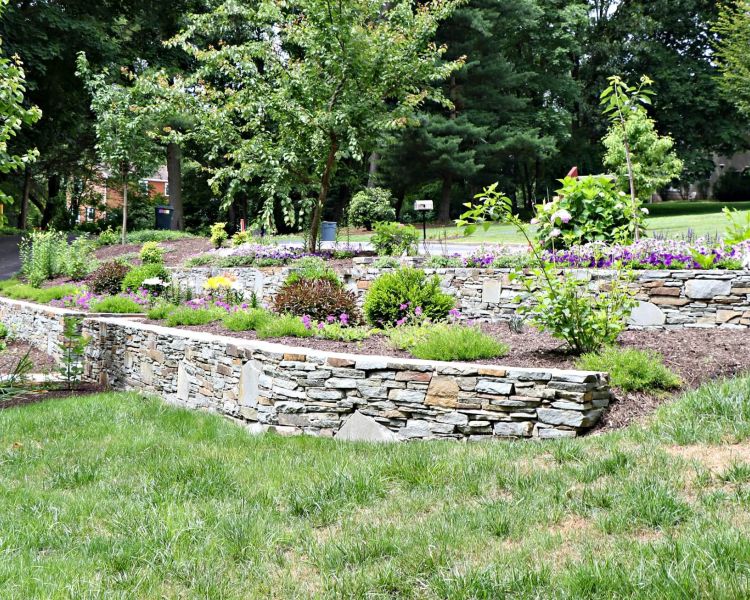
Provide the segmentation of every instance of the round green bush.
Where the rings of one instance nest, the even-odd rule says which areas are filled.
[[[400,306],[407,304],[413,309],[420,307],[424,317],[437,321],[444,320],[455,304],[455,298],[441,290],[440,278],[436,276],[428,277],[421,269],[404,268],[380,275],[373,283],[365,298],[364,307],[365,317],[370,324],[377,326],[389,326],[405,315]]]
[[[164,249],[158,242],[152,241],[144,243],[140,251],[140,257],[143,264],[163,264],[164,260]]]
[[[140,288],[145,280],[153,278],[158,278],[163,280],[167,280],[169,276],[163,265],[159,264],[146,264],[132,269],[124,276],[121,288],[123,292],[132,291],[136,291]]]
[[[355,227],[363,227],[370,231],[374,223],[386,221],[396,221],[396,215],[395,210],[392,205],[393,199],[390,191],[382,188],[367,188],[354,195],[350,203],[348,211],[348,224]]]

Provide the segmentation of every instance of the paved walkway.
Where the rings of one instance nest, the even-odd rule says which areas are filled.
[[[7,279],[11,277],[20,270],[21,265],[18,245],[22,236],[14,235],[16,236],[0,236],[0,280]]]

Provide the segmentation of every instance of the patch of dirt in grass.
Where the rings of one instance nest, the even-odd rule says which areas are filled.
[[[48,401],[64,399],[73,396],[77,397],[101,393],[106,391],[102,386],[91,384],[84,384],[71,391],[64,389],[40,389],[25,391],[6,399],[0,398],[0,410]]]
[[[722,473],[733,464],[745,462],[750,464],[750,443],[742,443],[742,444],[719,446],[694,445],[688,446],[670,446],[665,449],[670,455],[679,457],[690,462],[696,462],[714,474]]]

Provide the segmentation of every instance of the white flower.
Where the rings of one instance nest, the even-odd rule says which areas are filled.
[[[167,283],[157,277],[153,278],[147,279],[142,282],[142,286],[155,287],[164,287]]]
[[[551,230],[548,237],[551,238],[555,238],[560,236],[561,234],[561,230],[557,228],[555,228]]]
[[[532,218],[530,222],[531,225],[536,225],[540,222],[538,218]]]
[[[571,214],[565,209],[560,209],[552,215],[552,222],[554,223],[558,221],[558,219],[565,224],[569,223],[572,218]]]
[[[649,209],[645,207],[644,207],[642,208],[641,209],[642,213],[648,215],[649,213]]]

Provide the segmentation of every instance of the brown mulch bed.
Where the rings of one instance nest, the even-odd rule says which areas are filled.
[[[648,416],[660,405],[682,392],[714,379],[750,372],[750,331],[723,329],[676,329],[664,330],[625,331],[620,337],[619,344],[624,347],[654,350],[663,355],[665,364],[683,380],[683,387],[675,393],[655,392],[624,393],[614,389],[616,398],[597,426],[598,431],[622,428]],[[567,369],[575,369],[575,357],[565,351],[560,341],[527,326],[521,334],[513,334],[506,324],[484,324],[482,328],[509,346],[509,353],[502,358],[478,361],[479,363],[528,368],[537,367]],[[391,348],[385,336],[377,335],[357,343],[346,343],[314,338],[283,338],[268,340],[290,346],[311,348],[326,351],[410,358],[409,353]],[[232,332],[224,329],[219,322],[203,326],[182,327],[183,329],[206,332],[245,339],[257,339],[255,332]]]
[[[187,238],[183,239],[161,242],[159,243],[168,251],[164,253],[165,264],[168,266],[179,266],[186,260],[191,257],[208,251],[211,247],[210,239],[202,238]],[[124,255],[133,254],[138,255],[143,244],[127,244],[125,245],[113,245],[100,248],[95,251],[95,255],[98,260],[103,261],[112,260]],[[140,264],[140,260],[132,259],[133,264]]]
[[[54,370],[57,362],[48,354],[37,349],[26,342],[18,341],[12,341],[7,346],[0,354],[0,375],[9,375],[13,370],[21,358],[29,351],[29,358],[34,366],[33,373],[48,373]]]
[[[23,406],[53,400],[59,400],[75,396],[76,397],[97,394],[106,391],[102,386],[91,384],[82,384],[74,390],[58,389],[39,389],[23,392],[5,399],[0,396],[0,410]]]

